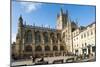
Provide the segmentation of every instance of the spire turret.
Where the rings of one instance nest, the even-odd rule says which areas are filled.
[[[63,15],[63,9],[61,7],[60,11],[60,15]]]
[[[23,20],[22,15],[20,15],[19,20],[19,27],[23,26]]]

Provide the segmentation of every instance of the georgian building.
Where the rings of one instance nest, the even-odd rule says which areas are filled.
[[[89,55],[90,54],[95,55],[96,47],[95,41],[96,35],[96,34],[95,30],[96,32],[95,23],[94,21],[93,23],[85,27],[82,27],[81,29],[81,27],[74,31],[73,34],[73,44],[74,54],[81,55],[79,54],[84,54]],[[83,28],[83,29],[82,30],[82,28]]]
[[[59,12],[57,15],[57,22],[56,29],[53,29],[49,27],[45,27],[41,26],[41,27],[33,25],[29,25],[23,24],[23,20],[22,16],[20,16],[18,22],[19,20],[18,25],[18,32],[16,38],[16,42],[14,43],[16,48],[11,51],[15,50],[14,53],[15,56],[18,57],[28,57],[32,56],[37,57],[46,57],[50,56],[48,57],[57,56],[62,56],[68,54],[74,54],[78,52],[78,54],[82,54],[84,50],[83,48],[87,47],[86,48],[90,45],[96,46],[95,45],[95,24],[87,26],[85,29],[80,29],[76,23],[77,22],[71,21],[71,19],[69,17],[67,9],[65,13],[61,8],[60,14]],[[87,38],[85,40],[85,36],[82,40],[81,36],[83,36],[81,35],[86,36],[84,35],[85,33]],[[93,35],[91,35],[91,30],[93,31]],[[85,45],[86,42],[86,46],[84,47],[82,46]],[[89,35],[86,34],[89,33]]]

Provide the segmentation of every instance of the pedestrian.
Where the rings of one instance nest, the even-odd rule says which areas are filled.
[[[34,63],[36,58],[33,56],[32,57],[32,60]]]

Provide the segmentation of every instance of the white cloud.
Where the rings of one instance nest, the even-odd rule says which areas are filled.
[[[36,10],[41,7],[42,4],[40,3],[28,2],[21,2],[21,4],[26,12],[30,13],[31,12]]]

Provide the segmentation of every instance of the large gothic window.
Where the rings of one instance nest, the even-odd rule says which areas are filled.
[[[53,44],[54,42],[55,44],[55,40],[54,33],[51,33],[50,36]]]
[[[32,51],[32,47],[29,45],[28,44],[25,48],[26,53],[27,52],[31,52]]]
[[[38,32],[35,32],[35,43],[37,44],[41,42],[41,38],[39,30]]]
[[[42,51],[42,47],[40,46],[36,46],[35,49],[35,51]]]
[[[45,46],[45,51],[50,51],[50,47],[49,46]]]
[[[44,38],[44,43],[48,43],[48,34],[46,32],[43,34]]]
[[[32,32],[30,30],[26,32],[26,41],[27,43],[31,43],[32,41]]]

